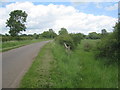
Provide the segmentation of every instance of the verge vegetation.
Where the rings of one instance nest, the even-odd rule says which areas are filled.
[[[21,82],[20,87],[23,88],[65,88],[117,88],[118,86],[118,67],[116,63],[115,63],[111,65],[107,65],[105,61],[107,59],[105,58],[98,58],[96,61],[95,54],[96,53],[94,49],[99,41],[100,40],[91,40],[87,39],[89,40],[82,40],[81,42],[75,50],[68,53],[64,48],[64,46],[62,46],[55,42],[49,44],[43,47],[37,58],[36,58],[28,72],[26,73]],[[91,47],[88,52],[84,49],[86,48],[85,46],[87,42]],[[43,66],[46,65],[45,67]],[[47,67],[47,71],[46,69]]]
[[[53,85],[51,81],[51,67],[52,69],[51,63],[53,63],[53,59],[54,61],[51,49],[51,43],[49,43],[44,46],[43,47],[40,51],[38,55],[35,59],[32,65],[28,71],[24,76],[22,80],[21,79],[20,88],[47,88],[52,86]]]
[[[52,50],[53,51],[53,55],[55,59],[55,68],[53,69],[53,73],[51,77],[52,77],[54,83],[54,87],[59,88],[117,88],[118,86],[118,68],[117,63],[116,63],[109,65],[105,62],[108,58],[95,58],[95,53],[94,48],[98,42],[98,40],[83,40],[82,39],[81,44],[79,44],[76,50],[70,53],[66,53],[66,52],[63,47],[57,44],[54,44],[54,46]],[[86,45],[87,42],[90,46],[92,46],[90,50],[89,48],[89,51],[87,51],[84,49],[87,48],[83,45]]]

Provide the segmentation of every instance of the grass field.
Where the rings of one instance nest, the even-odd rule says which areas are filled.
[[[76,50],[72,52],[65,52],[67,51],[63,47],[58,44],[54,43],[54,42],[43,47],[42,51],[41,51],[29,70],[23,78],[21,82],[20,87],[25,88],[31,87],[38,88],[46,87],[53,88],[117,88],[118,86],[118,69],[117,64],[110,65],[106,65],[105,60],[105,59],[98,58],[97,61],[95,57],[95,53],[94,49],[97,44],[98,40],[82,40],[81,44],[79,44]],[[91,47],[89,51],[86,51],[84,45],[88,42]],[[43,61],[47,63],[46,66],[46,67],[49,66],[49,69],[44,69],[45,67],[43,67]]]
[[[6,51],[12,49],[17,48],[21,46],[22,46],[33,43],[47,40],[49,39],[35,39],[37,40],[33,39],[35,40],[28,40],[18,41],[14,41],[2,42],[4,43],[0,42],[0,53],[2,51]]]

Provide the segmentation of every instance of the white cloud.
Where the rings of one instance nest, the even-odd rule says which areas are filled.
[[[73,2],[119,2],[119,0],[70,0]],[[65,1],[70,1],[68,0],[62,0]]]
[[[119,2],[119,0],[28,0],[31,2]],[[26,0],[0,0],[3,2],[15,2],[16,1],[21,2],[28,1]]]
[[[118,4],[118,3],[111,6],[105,7],[105,9],[109,11],[116,10],[118,9]]]
[[[5,7],[1,7],[0,10],[1,14],[0,15],[0,28],[2,29],[2,33],[6,33],[8,29],[6,28],[5,27],[5,23],[6,21],[9,17],[9,13],[14,10],[20,9],[26,11],[27,15],[28,13],[27,24],[27,28],[28,28],[25,33],[31,33],[29,34],[36,33],[40,33],[51,28],[57,32],[63,27],[67,28],[69,32],[80,32],[86,34],[93,31],[99,32],[104,28],[108,30],[108,31],[112,31],[112,28],[117,20],[118,19],[107,16],[101,15],[103,16],[96,16],[92,14],[89,14],[83,13],[79,11],[73,7],[72,6],[56,5],[51,4],[49,5],[34,5],[33,3],[27,2],[18,2],[10,4]]]

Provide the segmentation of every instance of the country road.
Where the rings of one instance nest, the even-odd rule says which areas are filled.
[[[3,52],[2,55],[2,88],[17,88],[19,85],[19,83],[22,78],[22,77],[28,69],[32,63],[32,62],[37,55],[40,50],[42,46],[51,41],[41,41],[43,42],[35,43],[28,45],[15,49],[7,51],[8,52]]]

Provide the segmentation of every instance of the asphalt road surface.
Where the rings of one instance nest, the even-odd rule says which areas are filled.
[[[40,50],[42,46],[49,42],[50,41],[41,41],[43,42],[35,43],[28,45],[15,49],[7,51],[8,52],[3,52],[2,55],[2,88],[15,88],[19,87],[19,83],[22,78],[22,77],[29,68],[31,66],[32,62],[37,55]]]

